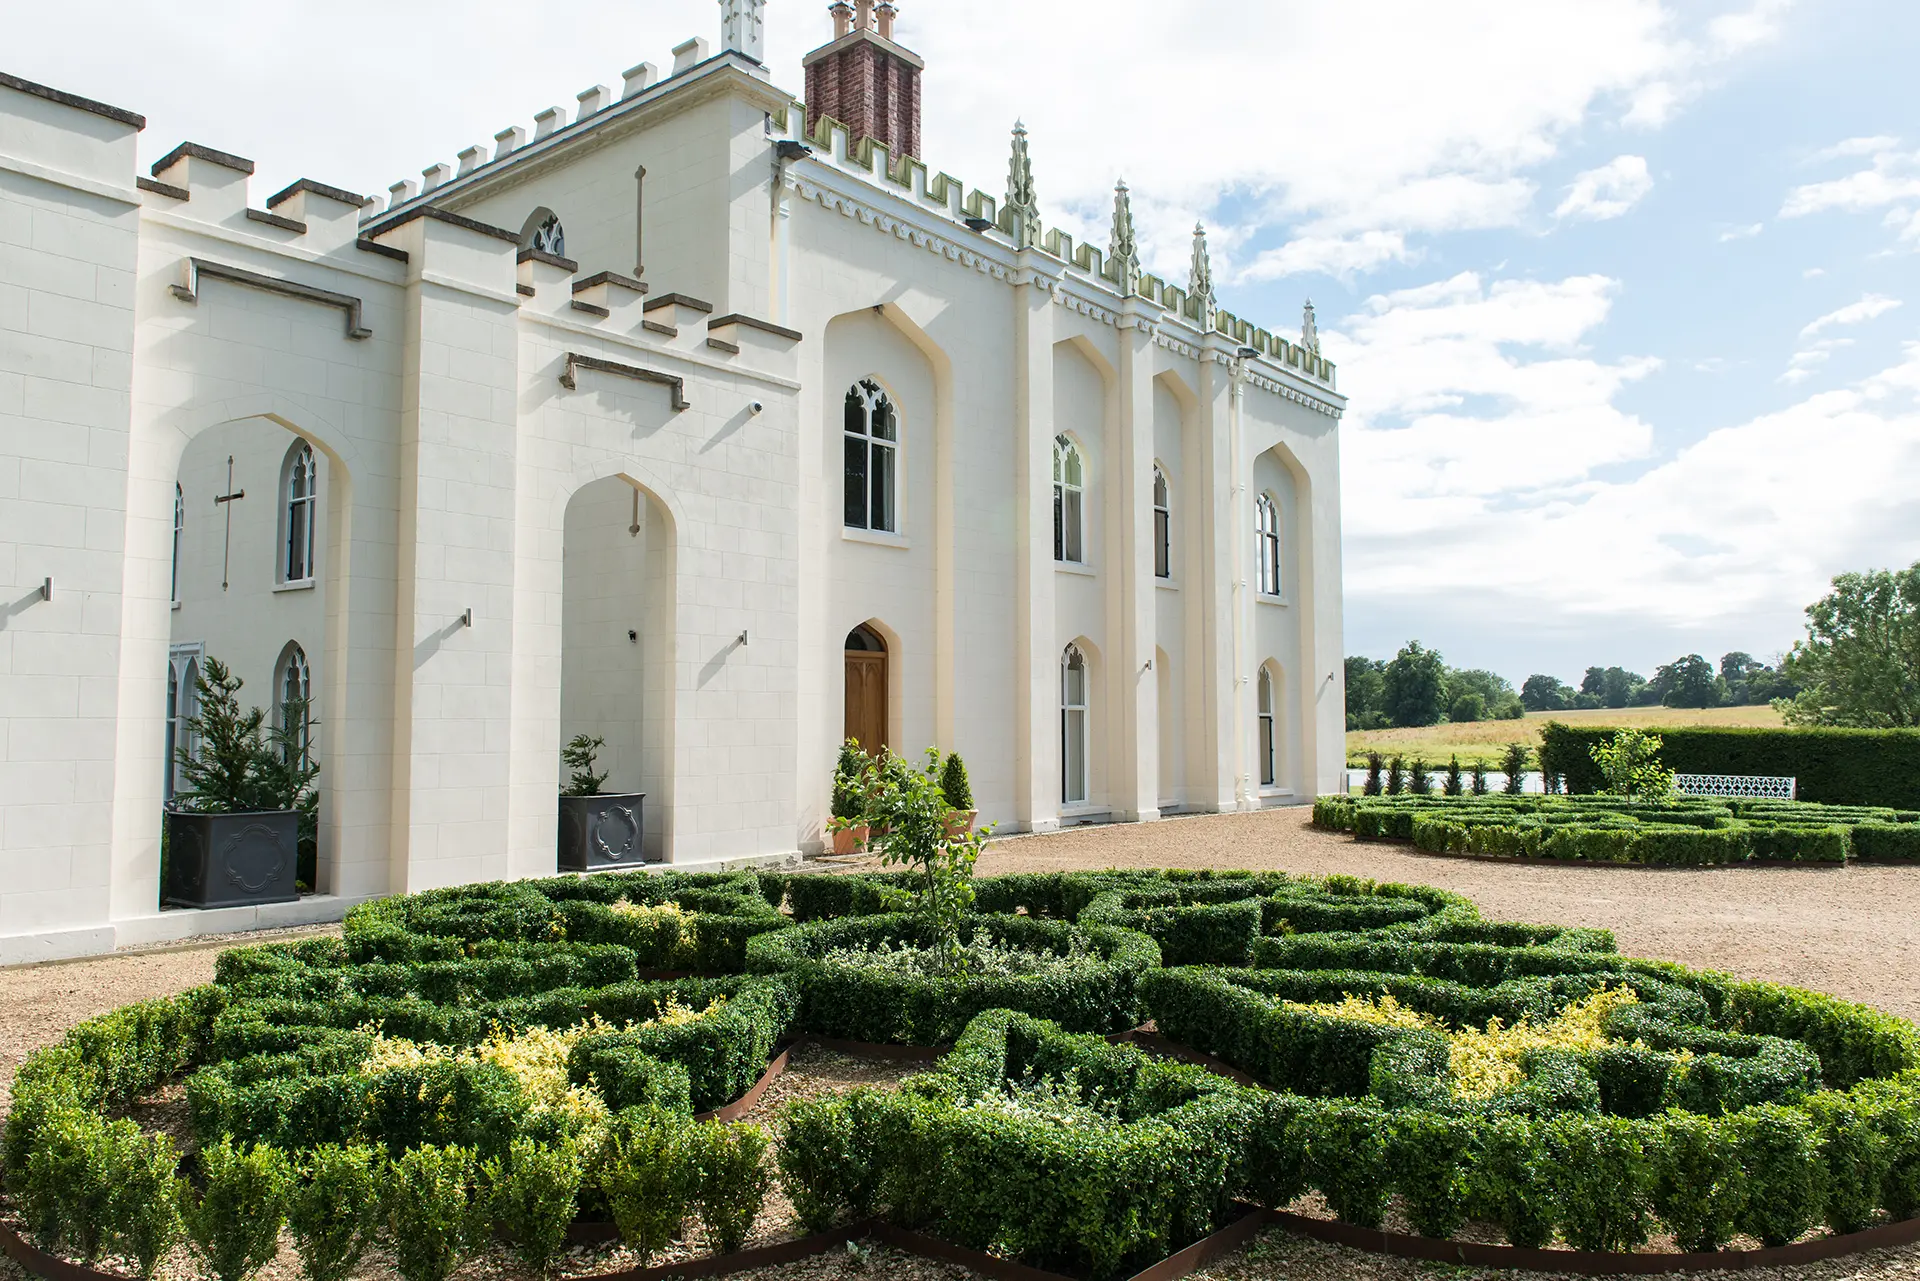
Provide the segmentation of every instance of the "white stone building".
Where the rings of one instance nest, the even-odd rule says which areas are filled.
[[[558,747],[579,731],[604,735],[612,788],[645,792],[649,854],[695,867],[820,849],[836,746],[850,730],[916,757],[930,744],[964,754],[984,819],[1012,831],[1296,802],[1341,784],[1343,751],[1338,424],[1344,402],[1310,328],[1294,343],[1216,309],[1203,235],[1181,285],[1141,274],[1123,186],[1106,252],[1043,228],[1025,132],[1016,128],[1007,199],[970,189],[919,161],[920,60],[891,40],[892,5],[833,6],[837,36],[807,60],[812,116],[762,66],[761,0],[723,0],[723,49],[689,40],[664,75],[647,63],[372,200],[304,179],[254,207],[247,160],[189,142],[136,176],[140,116],[0,75],[0,705],[0,964],[259,923],[325,918],[370,895],[554,871]],[[263,707],[291,683],[311,691],[323,788],[317,894],[281,908],[159,912],[158,841],[175,722],[202,654],[227,660]]]

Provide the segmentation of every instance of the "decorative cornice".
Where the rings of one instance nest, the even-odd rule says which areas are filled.
[[[906,219],[873,207],[846,194],[790,173],[786,186],[805,200],[809,200],[906,242],[1001,281],[1011,281],[1013,273],[1006,264]]]

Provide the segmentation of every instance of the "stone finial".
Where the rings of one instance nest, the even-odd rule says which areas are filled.
[[[527,137],[525,129],[519,126],[513,126],[494,134],[496,144],[495,159],[499,159],[523,147],[526,143]]]
[[[566,127],[567,117],[563,107],[553,106],[536,113],[534,117],[535,126],[534,141],[540,141],[557,131]]]
[[[1138,247],[1128,188],[1123,180],[1116,185],[1109,259],[1123,296],[1138,294],[1141,275]]]
[[[1016,121],[1013,132],[1008,191],[1005,209],[1011,220],[1010,227],[1016,249],[1038,248],[1042,240],[1042,231],[1027,135],[1023,122]]]
[[[614,101],[610,89],[604,85],[595,85],[577,95],[578,109],[576,119],[584,119],[610,106]]]
[[[482,144],[474,144],[457,153],[458,168],[456,176],[464,176],[479,167],[488,163],[489,155],[488,148]]]
[[[391,207],[397,207],[413,199],[418,193],[418,184],[410,179],[405,179],[391,185],[389,189],[391,196]]]
[[[1211,330],[1217,303],[1210,263],[1210,256],[1204,224],[1196,222],[1188,294],[1198,306],[1203,329]]]
[[[737,52],[757,62],[765,62],[764,12],[766,0],[719,0],[722,13],[722,49],[726,52]]]
[[[1302,347],[1316,355],[1320,353],[1320,341],[1318,337],[1314,307],[1309,299],[1304,303],[1302,329]]]
[[[836,40],[844,37],[852,32],[853,10],[846,0],[838,0],[828,9],[834,23],[834,36]]]

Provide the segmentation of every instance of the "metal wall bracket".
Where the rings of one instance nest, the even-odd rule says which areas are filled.
[[[568,351],[564,370],[558,381],[569,390],[577,390],[576,369],[585,369],[663,385],[670,389],[672,408],[677,413],[692,407],[684,394],[684,378]]]
[[[195,257],[182,260],[181,281],[168,287],[175,297],[190,304],[197,303],[200,277],[210,277],[224,280],[303,301],[342,308],[346,314],[347,337],[356,341],[372,336],[372,330],[362,323],[363,299]]]

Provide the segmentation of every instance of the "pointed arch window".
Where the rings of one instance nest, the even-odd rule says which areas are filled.
[[[1258,746],[1261,785],[1270,787],[1275,785],[1277,777],[1276,760],[1276,728],[1274,687],[1271,668],[1261,667],[1257,687],[1257,706],[1259,741]]]
[[[300,440],[289,450],[283,469],[283,528],[285,536],[280,578],[286,583],[308,582],[314,578],[315,523],[317,491],[316,461],[311,444]]]
[[[899,533],[897,490],[899,429],[898,412],[887,393],[873,380],[862,380],[848,390],[844,404],[844,524],[848,528],[890,533]]]
[[[1064,434],[1055,439],[1053,467],[1054,497],[1054,559],[1060,563],[1084,564],[1084,502],[1085,472],[1083,459],[1077,445]]]
[[[1280,596],[1282,589],[1281,566],[1280,512],[1278,503],[1271,494],[1261,494],[1256,503],[1256,555],[1258,590],[1261,595]]]
[[[312,718],[311,713],[311,676],[309,664],[302,648],[296,643],[289,643],[282,655],[276,681],[277,694],[275,724],[284,734],[286,744],[294,755],[294,764],[303,767],[310,763]]]
[[[182,752],[196,760],[200,757],[200,743],[191,726],[198,713],[198,683],[200,672],[197,647],[183,647],[175,650],[170,657],[168,677],[167,722],[165,729],[167,764],[164,792],[169,802],[186,787],[186,777],[179,763]]]
[[[177,604],[180,600],[180,572],[183,534],[185,519],[185,509],[183,487],[177,483],[173,517],[170,600]]]
[[[1061,734],[1062,802],[1069,805],[1084,804],[1088,799],[1089,684],[1086,657],[1076,645],[1069,645],[1064,652],[1061,665]]]
[[[1170,543],[1171,527],[1170,488],[1164,470],[1157,465],[1153,473],[1153,500],[1155,577],[1162,579],[1171,579],[1171,547]]]

